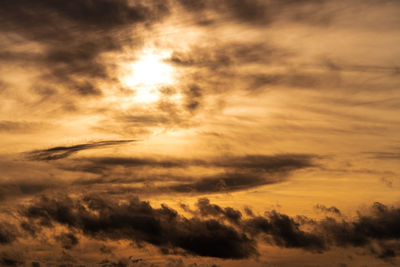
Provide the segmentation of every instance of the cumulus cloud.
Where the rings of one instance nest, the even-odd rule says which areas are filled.
[[[256,254],[255,243],[242,233],[229,226],[212,219],[206,220],[195,218],[188,219],[181,216],[174,210],[164,205],[160,209],[152,208],[148,202],[143,202],[136,198],[129,199],[127,203],[121,205],[108,199],[104,199],[99,196],[87,196],[78,201],[67,197],[58,199],[41,198],[38,202],[21,211],[21,215],[31,220],[33,224],[36,219],[41,226],[52,226],[56,223],[67,226],[72,229],[79,230],[85,234],[94,238],[105,238],[113,240],[127,239],[139,242],[146,242],[158,246],[166,251],[171,248],[180,248],[192,254],[203,256],[226,258],[246,258],[252,255]]]
[[[341,215],[341,211],[337,208],[333,206],[329,207],[327,207],[323,205],[317,204],[315,207],[315,209],[319,210],[323,212],[332,213],[337,215]]]
[[[262,241],[275,246],[286,248],[298,248],[317,253],[322,253],[335,247],[349,247],[362,248],[368,253],[384,259],[395,257],[399,251],[396,247],[390,247],[390,243],[400,239],[397,228],[400,218],[400,213],[398,208],[386,206],[380,203],[375,203],[368,213],[359,213],[358,217],[352,220],[336,219],[329,217],[319,220],[315,220],[302,216],[292,217],[274,210],[266,212],[264,216],[256,215],[248,215],[244,218],[240,211],[230,207],[224,208],[212,203],[206,198],[199,198],[196,209],[190,211],[194,216],[189,218],[185,217],[174,210],[163,204],[160,208],[153,208],[148,202],[132,197],[121,202],[115,199],[92,194],[76,198],[66,196],[54,198],[42,197],[20,209],[20,216],[29,222],[38,231],[42,231],[46,228],[61,225],[73,231],[89,237],[101,240],[128,240],[148,243],[160,248],[163,253],[188,253],[196,255],[209,257],[239,259],[258,256],[257,244]],[[74,234],[65,234],[56,238],[69,248],[78,242]]]

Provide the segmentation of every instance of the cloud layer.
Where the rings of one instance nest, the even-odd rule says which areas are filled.
[[[238,266],[346,266],[380,266],[397,262],[400,249],[397,227],[400,222],[398,204],[400,170],[398,165],[399,153],[400,24],[398,0],[165,0],[2,0],[0,11],[0,266],[32,265],[36,267],[46,265],[152,266],[163,263],[167,266]],[[166,80],[157,78],[164,69],[169,69]]]
[[[255,257],[259,254],[257,247],[260,242],[284,248],[297,248],[317,253],[322,253],[335,247],[348,247],[363,248],[365,252],[383,259],[389,259],[395,257],[399,251],[398,247],[391,245],[399,239],[397,228],[400,218],[400,210],[376,202],[367,213],[361,213],[354,219],[327,217],[320,220],[315,220],[302,216],[292,217],[273,210],[262,215],[254,215],[249,211],[244,215],[237,209],[230,207],[221,207],[212,203],[206,198],[198,199],[195,210],[190,209],[191,217],[187,217],[163,204],[160,208],[153,208],[149,202],[140,200],[136,197],[120,200],[98,195],[88,194],[75,199],[68,196],[52,198],[44,196],[19,209],[20,231],[34,236],[60,225],[72,232],[53,237],[66,249],[72,249],[79,241],[78,236],[85,236],[100,240],[130,240],[138,244],[147,243],[158,247],[163,254],[190,254],[209,257],[237,259]],[[3,223],[1,227],[1,243],[16,242],[16,228]],[[183,207],[187,212],[190,207]]]

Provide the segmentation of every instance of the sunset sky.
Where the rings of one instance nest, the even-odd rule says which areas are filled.
[[[146,266],[237,266],[287,267],[294,266],[394,266],[400,262],[400,1],[393,0],[0,0],[0,266],[101,266],[105,267]]]

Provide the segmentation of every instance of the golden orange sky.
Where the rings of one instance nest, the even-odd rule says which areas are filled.
[[[3,0],[0,9],[0,266],[244,266],[392,266],[399,263],[400,182],[400,3],[396,0],[164,0],[34,0]]]

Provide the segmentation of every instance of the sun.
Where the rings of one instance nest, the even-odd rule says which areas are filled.
[[[124,83],[129,87],[135,91],[134,100],[138,102],[154,102],[158,100],[160,96],[159,88],[165,86],[173,84],[173,67],[166,62],[166,60],[170,55],[166,52],[146,51],[134,62],[129,65],[130,73],[125,79]]]

